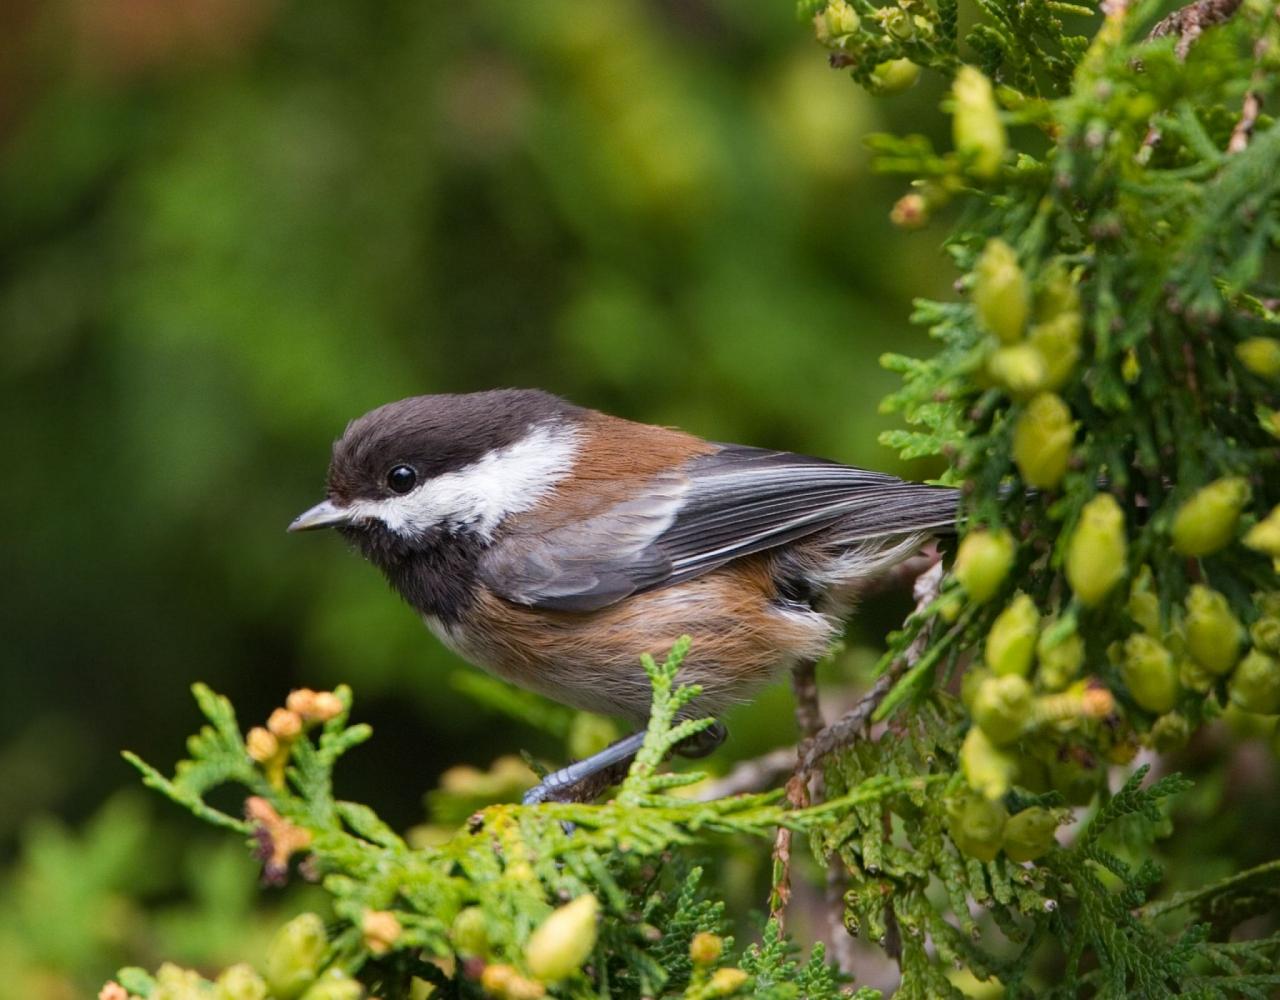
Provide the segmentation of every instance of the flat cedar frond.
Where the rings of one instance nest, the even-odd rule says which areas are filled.
[[[297,735],[289,745],[288,781],[274,786],[267,776],[270,766],[249,758],[228,703],[200,687],[196,698],[211,724],[188,746],[193,755],[170,780],[129,754],[152,786],[197,815],[255,836],[255,843],[291,830],[298,834],[307,875],[321,880],[342,923],[332,938],[328,967],[382,982],[404,983],[421,972],[421,959],[455,960],[456,922],[467,909],[481,913],[489,962],[521,963],[531,930],[548,917],[557,902],[590,893],[601,899],[606,917],[600,934],[610,956],[599,972],[635,989],[635,995],[710,996],[712,969],[689,965],[689,941],[698,933],[718,934],[724,930],[723,905],[707,900],[694,868],[673,888],[658,861],[673,851],[732,836],[770,837],[779,824],[814,833],[837,816],[893,796],[920,795],[929,777],[876,775],[849,787],[842,795],[807,810],[788,810],[775,792],[704,802],[670,795],[675,783],[656,770],[671,748],[707,722],[678,719],[697,689],[674,683],[689,643],[681,641],[663,663],[645,662],[655,693],[646,742],[616,798],[604,804],[495,805],[479,811],[446,844],[413,849],[366,806],[333,798],[332,770],[344,752],[369,737],[368,726],[347,724],[351,693],[341,688],[342,714]],[[206,805],[204,796],[223,783],[236,783],[268,803],[277,820],[240,821]],[[798,977],[812,997],[838,997],[841,978],[824,968],[820,949]],[[372,947],[366,928],[369,913],[394,912],[398,933],[393,943]],[[790,975],[781,959],[763,955],[755,966],[783,980]],[[583,972],[564,988],[564,996],[595,995]],[[796,996],[775,990],[762,996]],[[680,786],[698,777],[681,776]]]

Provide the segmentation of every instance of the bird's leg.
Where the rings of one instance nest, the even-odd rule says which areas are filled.
[[[598,777],[604,772],[612,773],[621,766],[629,766],[643,744],[645,731],[638,731],[615,742],[589,757],[574,762],[546,776],[535,786],[527,791],[522,799],[524,804],[531,805],[547,801],[580,801],[585,799],[578,786],[588,783],[597,787],[596,794],[605,786],[599,786]]]
[[[620,739],[595,754],[573,763],[544,777],[541,782],[526,792],[523,798],[523,804],[532,805],[547,801],[589,801],[623,777],[644,742],[645,734],[643,730]],[[693,758],[704,757],[716,749],[727,738],[727,728],[719,721],[681,742],[674,750],[682,756]]]

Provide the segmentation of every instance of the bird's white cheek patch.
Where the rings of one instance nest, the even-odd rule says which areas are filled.
[[[517,442],[489,453],[472,465],[429,479],[407,494],[376,501],[355,501],[349,508],[355,518],[379,519],[388,529],[409,538],[443,525],[470,528],[487,539],[505,517],[531,508],[571,471],[578,444],[576,432],[572,428],[543,425],[535,428]]]

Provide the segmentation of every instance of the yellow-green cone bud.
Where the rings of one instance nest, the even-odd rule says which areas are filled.
[[[871,74],[872,83],[877,91],[884,94],[894,94],[902,92],[913,86],[920,74],[920,67],[909,59],[901,58],[882,62],[876,65]]]
[[[207,995],[204,990],[201,978],[196,972],[183,969],[171,963],[166,963],[157,970],[156,978],[156,987],[150,994],[151,1000],[202,1000]]]
[[[1035,298],[1035,314],[1037,321],[1044,322],[1054,319],[1064,314],[1073,314],[1079,320],[1081,305],[1076,279],[1062,261],[1058,260],[1051,263],[1042,270]]]
[[[904,10],[898,7],[882,7],[875,13],[886,33],[899,40],[905,40],[915,35],[916,25],[912,17]]]
[[[1078,600],[1086,606],[1097,605],[1123,578],[1126,571],[1127,545],[1123,512],[1111,494],[1098,494],[1085,505],[1068,545],[1065,568],[1068,581]]]
[[[749,981],[750,976],[740,968],[732,967],[717,970],[712,976],[703,995],[710,998],[732,997]]]
[[[328,969],[303,993],[302,1000],[359,1000],[364,994],[363,986],[344,971],[337,969]]]
[[[1149,635],[1159,638],[1162,634],[1158,596],[1155,591],[1154,578],[1149,566],[1143,565],[1131,585],[1127,609],[1131,618]]]
[[[477,906],[468,906],[458,912],[453,921],[450,931],[450,939],[456,952],[465,957],[482,957],[487,955],[489,950],[488,921],[482,909]]]
[[[1046,367],[1043,358],[1035,348],[1025,343],[998,348],[987,358],[987,373],[992,380],[1016,399],[1028,398],[1044,386],[1046,378]]]
[[[1070,409],[1060,397],[1050,392],[1042,392],[1033,397],[1019,416],[1014,426],[1012,448],[1014,458],[1024,482],[1036,489],[1053,489],[1058,485],[1066,472],[1075,435],[1075,428]]]
[[[962,704],[971,715],[978,691],[984,682],[995,676],[991,671],[983,667],[975,665],[965,672],[961,681],[960,696]]]
[[[1250,626],[1249,631],[1250,638],[1254,646],[1262,651],[1273,655],[1280,654],[1280,616],[1264,614]]]
[[[990,741],[997,746],[1002,746],[1018,739],[1032,719],[1033,709],[1033,693],[1030,685],[1021,675],[1012,675],[991,677],[982,683],[975,696],[973,706],[973,719]]]
[[[970,788],[992,799],[999,798],[1007,792],[1018,772],[1018,764],[1016,756],[1005,752],[996,747],[977,725],[970,728],[962,745],[960,756],[962,768]]]
[[[1037,859],[1056,846],[1055,831],[1058,824],[1054,815],[1050,810],[1040,807],[1030,807],[1010,817],[1004,826],[1003,837],[1003,849],[1010,860],[1020,863]]]
[[[281,1000],[292,1000],[300,995],[314,979],[327,947],[327,942],[323,921],[314,913],[304,913],[290,921],[278,930],[268,948],[265,963],[265,976],[272,996]]]
[[[213,994],[214,1000],[266,1000],[268,992],[266,983],[251,966],[241,963],[228,968],[217,978]]]
[[[1007,136],[997,108],[991,83],[980,71],[970,65],[962,65],[953,81],[953,137],[956,149],[968,162],[969,170],[977,177],[990,179],[998,172],[1007,148]]]
[[[1067,312],[1032,325],[1027,336],[1028,343],[1041,357],[1044,366],[1043,387],[1055,391],[1068,381],[1080,358],[1081,317],[1078,312]]]
[[[977,604],[986,603],[998,592],[1013,563],[1015,551],[1014,541],[1007,531],[975,531],[968,534],[960,544],[956,557],[954,571],[956,577],[972,601]]]
[[[1198,557],[1212,554],[1227,545],[1233,539],[1239,515],[1249,500],[1250,492],[1247,481],[1240,477],[1224,477],[1200,489],[1180,507],[1175,516],[1172,527],[1173,544],[1176,551],[1184,555]]]
[[[977,317],[982,326],[993,333],[1006,345],[1016,344],[1021,338],[1030,309],[1030,294],[1028,284],[1012,248],[1001,239],[993,238],[987,242],[974,270],[973,299]]]
[[[1274,558],[1280,557],[1280,505],[1276,505],[1267,516],[1252,527],[1245,535],[1243,541],[1244,545]]]
[[[1230,680],[1229,691],[1231,702],[1244,711],[1265,715],[1280,713],[1280,661],[1256,649],[1250,651],[1240,662]]]
[[[1121,373],[1123,380],[1131,386],[1137,382],[1141,374],[1141,365],[1135,350],[1131,348],[1125,352],[1121,367]]]
[[[830,37],[839,40],[857,31],[860,25],[860,18],[856,11],[844,0],[831,0],[821,15],[825,22],[826,29]]]
[[[720,958],[723,952],[724,942],[720,936],[709,932],[699,932],[692,937],[690,944],[690,960],[695,966],[706,967],[714,965]]]
[[[1085,657],[1085,645],[1082,637],[1075,631],[1062,638],[1056,638],[1052,626],[1045,628],[1037,642],[1036,655],[1039,662],[1036,675],[1038,682],[1048,691],[1062,691],[1079,675]]]
[[[988,634],[985,646],[985,660],[989,668],[997,675],[1017,675],[1025,677],[1029,673],[1035,647],[1039,624],[1039,615],[1034,603],[1026,594],[1018,593],[1009,604],[995,619]]]
[[[1180,749],[1186,745],[1190,737],[1191,729],[1190,724],[1186,717],[1176,712],[1169,712],[1156,719],[1149,734],[1150,745],[1158,752],[1167,753]]]
[[[1212,688],[1216,680],[1215,676],[1193,659],[1188,656],[1179,659],[1177,663],[1179,682],[1182,687],[1206,695]]]
[[[536,977],[545,982],[554,982],[565,978],[577,971],[591,954],[596,942],[599,905],[595,897],[588,893],[555,910],[532,934],[526,947],[525,958],[528,969]]]
[[[1203,585],[1197,584],[1192,586],[1187,598],[1185,626],[1187,649],[1197,662],[1214,675],[1221,676],[1230,672],[1238,660],[1245,635],[1244,629],[1237,617],[1233,614],[1225,597],[1221,594]]]
[[[1172,655],[1159,641],[1145,634],[1134,634],[1124,641],[1121,675],[1135,702],[1149,712],[1160,714],[1170,711],[1176,703],[1179,688],[1177,672]]]
[[[948,828],[953,841],[961,852],[982,861],[993,861],[1001,847],[1003,834],[1008,815],[1002,804],[979,795],[970,795],[947,801]]]
[[[1236,346],[1237,357],[1248,370],[1262,378],[1273,379],[1280,376],[1280,340],[1263,337],[1253,337],[1243,341]]]

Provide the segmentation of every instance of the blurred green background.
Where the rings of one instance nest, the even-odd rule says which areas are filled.
[[[564,747],[473,702],[451,679],[461,666],[338,538],[286,536],[283,526],[321,494],[330,443],[349,419],[386,400],[426,392],[536,385],[630,418],[673,424],[715,439],[786,447],[916,476],[878,443],[877,401],[896,381],[876,365],[883,350],[922,351],[925,337],[906,323],[913,295],[946,295],[952,272],[939,250],[940,229],[903,234],[886,217],[901,185],[869,176],[863,137],[881,128],[940,131],[938,82],[876,102],[830,69],[789,2],[603,0],[473,5],[400,0],[11,0],[0,8],[0,393],[4,454],[0,679],[0,897],[0,969],[26,969],[22,996],[72,996],[125,961],[229,959],[255,926],[252,866],[241,850],[143,794],[117,752],[125,746],[164,766],[197,721],[187,688],[198,679],[231,696],[247,725],[260,721],[291,687],[351,683],[376,739],[342,768],[340,793],[372,804],[399,827],[423,821],[422,795],[445,767],[523,748],[555,758]],[[710,766],[791,741],[789,696],[781,686],[729,721],[735,737]],[[875,599],[854,636],[852,660],[865,662],[905,605],[901,594]]]

